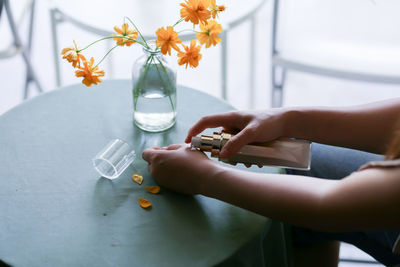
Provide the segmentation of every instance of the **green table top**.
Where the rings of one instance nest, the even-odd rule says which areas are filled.
[[[227,259],[262,232],[268,219],[253,213],[216,200],[200,196],[184,196],[165,190],[159,195],[151,195],[144,190],[144,186],[155,185],[155,181],[147,171],[147,163],[140,157],[144,147],[163,146],[173,143],[182,143],[189,127],[204,115],[233,110],[231,106],[222,100],[186,87],[178,87],[178,113],[176,125],[168,131],[161,133],[146,133],[134,126],[130,80],[111,80],[89,88],[79,84],[62,88],[36,97],[0,116],[0,259],[14,266],[211,266]],[[100,177],[93,168],[90,160],[108,141],[115,138],[120,138],[132,144],[138,156],[136,160],[118,179],[110,180]],[[153,203],[152,210],[144,210],[138,204],[138,197],[144,197]],[[142,173],[145,179],[141,186],[130,180],[133,173]],[[271,168],[266,171],[277,171]]]

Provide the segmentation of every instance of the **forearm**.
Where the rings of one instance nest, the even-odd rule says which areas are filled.
[[[400,170],[369,170],[355,173],[341,180],[328,180],[310,177],[293,175],[252,173],[220,166],[209,175],[201,193],[206,196],[218,199],[268,217],[296,225],[323,231],[351,231],[363,229],[399,229],[400,219],[398,215],[400,211]]]
[[[219,167],[214,175],[210,175],[208,181],[203,189],[203,195],[221,200],[265,216],[271,218],[302,226],[319,228],[321,221],[319,217],[320,211],[319,203],[325,194],[336,181],[329,181],[320,179],[301,176],[277,174],[270,174],[252,173],[231,168],[225,167]]]
[[[400,109],[400,99],[388,100],[370,104],[351,107],[331,108],[318,107],[314,108],[292,108],[288,109],[286,116],[287,121],[285,131],[286,136],[308,139],[315,142],[358,149],[375,153],[384,153],[393,133]]]

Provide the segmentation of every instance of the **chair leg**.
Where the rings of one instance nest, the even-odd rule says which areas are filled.
[[[4,1],[2,0],[0,0],[0,16],[1,18],[1,14],[3,9],[3,5]]]
[[[221,86],[221,97],[225,100],[227,100],[227,34],[226,30],[221,33],[221,40],[222,38],[221,47],[221,73],[222,77]]]
[[[250,81],[250,85],[249,90],[250,90],[249,99],[249,108],[254,108],[255,104],[255,72],[256,66],[255,68],[256,60],[255,52],[256,48],[255,40],[256,34],[256,19],[253,15],[250,21],[251,22],[250,41],[251,39],[250,57],[250,78],[249,76]]]
[[[22,53],[22,55],[27,67],[27,77],[24,94],[24,98],[25,100],[28,96],[28,84],[31,82],[35,83],[36,86],[39,93],[43,92],[43,90],[40,83],[37,78],[36,74],[32,65],[30,61],[30,59],[28,55],[24,50]]]
[[[113,65],[114,67],[113,61],[113,57],[109,57],[107,61],[108,67],[108,73],[110,78],[114,78],[114,70]],[[106,52],[110,50],[114,45],[113,41],[112,39],[108,39],[107,41],[106,39]]]
[[[28,36],[27,51],[27,55],[29,58],[30,59],[32,43],[33,33],[34,18],[35,10],[35,0],[32,0],[30,4],[31,5],[30,20]],[[34,78],[28,70],[27,71],[25,82],[23,99],[27,99],[28,97],[28,92],[29,88],[28,87],[30,82],[35,82],[35,80]],[[39,92],[41,92],[41,89],[40,85],[36,88],[38,88]]]
[[[19,35],[17,31],[17,29],[11,10],[9,2],[9,0],[4,0],[4,5],[5,11],[7,15],[14,40],[14,45],[15,45],[17,49],[21,49],[23,58],[25,62],[27,69],[27,81],[25,85],[24,96],[24,100],[27,96],[27,91],[28,85],[31,81],[35,83],[38,91],[43,92],[42,88],[37,78],[36,74],[32,65],[29,57],[29,53],[26,48],[24,48],[21,40]]]
[[[271,67],[271,79],[272,83],[271,94],[271,106],[272,108],[281,107],[283,104],[283,90],[286,77],[286,70],[285,68],[277,67],[274,63]]]
[[[58,23],[62,21],[63,20],[59,18],[59,14],[57,9],[51,9],[50,11],[51,27],[52,35],[53,49],[53,53],[56,78],[56,87],[60,87],[62,82],[61,79],[60,69],[59,58],[60,55],[59,52],[58,44],[57,27]]]

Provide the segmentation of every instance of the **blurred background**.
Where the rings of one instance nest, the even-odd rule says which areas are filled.
[[[225,84],[225,99],[238,109],[265,109],[274,106],[324,105],[329,106],[360,104],[400,96],[400,15],[400,2],[396,0],[263,0],[221,0],[216,3],[227,5],[227,10],[220,16],[226,34],[225,49],[220,45],[202,51],[203,57],[197,69],[178,68],[178,83],[206,92],[217,97],[224,96],[223,89]],[[179,15],[179,1],[161,1],[157,0],[135,1],[91,1],[10,0],[10,7],[23,47],[15,50],[14,36],[6,10],[2,10],[0,17],[0,115],[24,101],[26,73],[26,62],[20,52],[25,49],[38,80],[45,93],[59,87],[80,82],[70,64],[60,60],[58,72],[54,54],[55,40],[58,44],[57,57],[61,60],[60,49],[72,45],[73,39],[82,47],[101,37],[89,30],[93,27],[110,33],[114,25],[121,26],[123,16],[132,17],[139,28],[143,25],[145,31],[154,31],[170,17],[176,20]],[[142,54],[139,46],[117,48],[101,66],[106,72],[106,79],[130,79],[132,63]],[[351,246],[344,244],[340,257],[351,260],[341,262],[340,266],[372,266],[368,263],[350,261],[371,260],[368,256]],[[98,61],[113,44],[105,41],[87,51]],[[28,99],[38,95],[37,86],[31,82],[26,91]],[[82,24],[82,28],[65,19],[63,15]],[[31,50],[27,49],[31,25],[32,29]],[[226,80],[221,79],[226,71]],[[35,15],[31,21],[30,14]]]

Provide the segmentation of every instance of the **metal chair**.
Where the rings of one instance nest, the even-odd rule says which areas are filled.
[[[38,92],[44,92],[37,78],[37,76],[31,62],[30,57],[31,48],[33,31],[34,18],[35,8],[35,1],[31,0],[27,2],[27,5],[30,9],[28,40],[26,47],[23,45],[22,41],[18,32],[17,26],[14,19],[13,13],[12,13],[9,0],[0,0],[0,17],[2,12],[3,6],[8,19],[9,25],[12,33],[13,39],[13,43],[6,49],[0,52],[0,59],[4,59],[16,56],[16,55],[21,54],[25,63],[26,67],[26,76],[24,90],[23,99],[26,99],[28,97],[29,85],[32,81],[36,86]]]
[[[322,63],[309,63],[288,57],[281,52],[278,46],[279,24],[279,19],[280,5],[287,1],[274,0],[273,5],[272,41],[271,60],[271,78],[272,82],[271,99],[271,103],[272,107],[277,107],[282,106],[283,98],[283,92],[288,71],[294,71],[342,79],[357,81],[369,82],[387,84],[400,84],[400,75],[392,75],[380,74],[372,72],[352,71],[336,67],[328,67]]]
[[[272,13],[273,17],[272,31],[271,62],[271,79],[272,83],[271,98],[271,107],[280,107],[283,103],[283,94],[287,73],[290,71],[294,71],[342,79],[387,84],[400,84],[400,76],[366,73],[355,71],[349,71],[347,70],[324,66],[322,62],[318,65],[304,62],[283,55],[278,47],[279,23],[279,18],[280,4],[284,1],[274,0]],[[359,264],[367,264],[372,266],[380,264],[374,260],[342,257],[338,260],[341,262]]]

